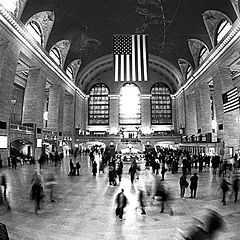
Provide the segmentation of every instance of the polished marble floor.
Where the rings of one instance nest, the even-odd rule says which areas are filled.
[[[28,165],[18,166],[16,171],[10,168],[0,169],[0,174],[5,173],[7,177],[8,183],[7,195],[12,209],[11,211],[7,210],[5,205],[0,206],[0,222],[6,224],[9,236],[11,240],[29,239],[54,240],[89,240],[93,239],[120,240],[167,240],[182,239],[178,233],[179,229],[186,231],[190,225],[194,223],[194,218],[202,219],[208,208],[216,209],[222,216],[226,224],[225,229],[218,234],[217,239],[222,240],[235,240],[240,239],[240,199],[235,205],[232,199],[228,199],[226,207],[222,205],[220,193],[218,189],[221,180],[218,176],[213,177],[209,168],[204,169],[204,171],[199,177],[199,187],[196,199],[190,199],[188,189],[187,189],[185,201],[179,198],[179,185],[178,185],[180,174],[166,173],[166,183],[174,192],[174,196],[175,200],[173,204],[174,216],[169,216],[169,211],[167,208],[165,213],[159,213],[160,207],[156,201],[152,205],[148,203],[146,209],[147,215],[141,215],[141,211],[135,209],[137,205],[137,183],[131,185],[128,173],[129,165],[125,164],[123,178],[120,185],[115,187],[109,186],[107,171],[98,173],[96,177],[92,177],[91,168],[88,156],[77,157],[81,164],[80,176],[68,176],[68,171],[69,157],[65,157],[61,166],[45,165],[40,171],[44,178],[49,171],[55,171],[58,180],[58,184],[55,189],[56,203],[51,203],[47,192],[38,214],[35,214],[33,202],[29,200],[29,196],[30,184],[33,173],[38,169],[38,165],[32,166]],[[122,187],[124,188],[129,204],[127,205],[123,221],[117,220],[115,216],[115,197]],[[143,169],[140,174],[140,181],[145,173]]]

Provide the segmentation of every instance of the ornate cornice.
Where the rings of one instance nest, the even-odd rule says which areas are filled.
[[[208,55],[204,61],[194,72],[190,78],[174,95],[176,98],[180,95],[187,89],[192,85],[209,69],[216,64],[216,63],[221,57],[240,37],[240,19],[237,19],[234,23],[231,29],[230,29],[228,33],[220,42]]]
[[[83,97],[85,97],[85,95],[68,77],[59,67],[48,55],[48,52],[43,49],[28,32],[22,22],[21,22],[17,19],[1,5],[0,6],[0,24],[4,26],[8,31],[10,33],[22,43],[28,49],[40,60],[42,64],[46,66],[52,72],[68,87],[72,90]]]

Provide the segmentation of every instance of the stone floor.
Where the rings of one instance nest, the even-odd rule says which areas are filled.
[[[175,174],[167,173],[166,178],[166,183],[174,192],[175,200],[173,206],[175,215],[170,217],[168,208],[164,214],[159,213],[159,206],[156,202],[152,205],[148,204],[146,208],[147,215],[141,215],[140,210],[136,210],[137,202],[137,182],[132,186],[127,172],[129,165],[125,163],[123,178],[121,184],[115,187],[109,186],[107,172],[103,173],[98,173],[96,177],[92,176],[88,155],[81,158],[79,157],[82,167],[80,171],[80,176],[68,176],[68,169],[69,157],[65,157],[62,165],[55,167],[51,164],[46,165],[40,172],[44,176],[50,171],[55,171],[58,179],[58,184],[55,189],[56,195],[56,203],[50,203],[48,191],[37,215],[34,211],[34,203],[29,200],[29,189],[32,175],[38,167],[37,165],[33,167],[28,165],[18,166],[16,171],[9,168],[5,168],[1,169],[0,174],[5,173],[8,180],[8,190],[7,195],[13,210],[8,211],[5,206],[0,206],[0,222],[6,224],[10,239],[15,240],[25,239],[72,240],[104,239],[109,240],[155,240],[182,239],[179,233],[179,229],[186,231],[190,225],[194,222],[193,218],[202,219],[208,208],[212,208],[218,211],[222,215],[226,225],[225,229],[218,234],[217,239],[221,240],[225,240],[229,239],[234,240],[240,239],[240,200],[235,205],[232,199],[228,201],[225,207],[220,200],[220,193],[218,189],[221,178],[212,176],[210,169],[206,168],[203,173],[199,176],[199,189],[196,199],[190,199],[188,189],[187,189],[185,201],[179,198],[179,188],[178,183],[180,174]],[[124,220],[120,222],[115,216],[115,197],[122,187],[125,189],[125,195],[127,196],[129,203],[125,210]],[[143,175],[139,175],[141,180]],[[143,170],[140,174],[144,174]]]

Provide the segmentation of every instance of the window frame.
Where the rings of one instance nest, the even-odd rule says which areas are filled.
[[[215,42],[216,46],[224,37],[224,35],[225,37],[227,33],[232,27],[232,23],[226,19],[224,19],[221,21],[220,22],[216,30]]]
[[[61,54],[57,47],[54,46],[53,49],[52,47],[49,53],[49,56],[53,59],[56,64],[61,67],[62,62],[61,58]],[[60,60],[59,61],[59,63],[55,60],[56,59]],[[54,57],[50,54],[52,53],[55,57]],[[58,54],[55,54],[56,53]]]
[[[121,87],[120,91],[119,104],[119,125],[141,125],[142,120],[141,117],[141,93],[139,88],[136,84],[132,83],[126,83]],[[124,122],[124,118],[121,118],[121,100],[122,92],[122,88],[126,87],[127,85],[131,85],[137,88],[138,90],[139,98],[139,102],[138,107],[139,105],[139,111],[137,115],[138,115],[140,116],[136,117],[137,121],[135,122]]]
[[[91,87],[89,91],[88,106],[88,125],[105,125],[103,126],[109,125],[109,111],[110,113],[109,88],[103,83],[96,83]],[[105,93],[101,90],[105,89],[106,93]],[[100,98],[105,98],[105,103],[104,101]],[[105,121],[106,122],[101,122],[101,120]],[[99,113],[99,112],[103,112],[104,113]]]
[[[173,117],[172,108],[171,90],[166,83],[158,82],[153,85],[150,92],[151,96],[150,101],[151,121],[151,125],[171,125],[173,124],[172,115]],[[162,91],[164,93],[161,93],[161,88],[165,91]],[[168,100],[171,103],[167,103]],[[163,106],[162,108],[160,107]]]
[[[186,73],[186,79],[189,79],[191,76],[193,72],[193,68],[189,65],[187,68]]]
[[[203,46],[199,52],[198,64],[201,65],[204,61],[209,53],[209,51],[207,47],[205,46]]]
[[[43,35],[41,27],[37,21],[32,20],[28,22],[25,27],[26,27],[26,28],[31,36],[42,46],[43,46]],[[39,36],[40,40],[40,43],[38,39],[37,38],[36,40],[35,34]],[[31,33],[31,29],[36,33],[32,34]],[[30,27],[32,28],[29,28]]]
[[[66,75],[72,80],[74,80],[74,74],[72,66],[69,65],[66,69]],[[68,74],[68,71],[71,75],[71,78]],[[70,68],[71,71],[69,71]]]

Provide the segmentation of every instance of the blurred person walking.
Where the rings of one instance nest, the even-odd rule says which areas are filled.
[[[31,190],[30,195],[31,193],[31,199],[35,200],[36,202],[35,209],[35,213],[37,213],[40,208],[40,202],[42,198],[43,200],[43,191],[42,180],[42,176],[36,171],[33,176],[31,182]]]
[[[129,169],[129,172],[132,185],[134,182],[136,171],[136,166],[133,164],[132,163]]]
[[[7,198],[6,189],[7,191],[7,183],[6,176],[7,175],[3,174],[1,176],[1,185],[3,188],[3,192],[2,194],[2,189],[0,189],[1,202],[5,205],[7,206],[7,210],[11,210],[11,208],[9,202]]]
[[[186,199],[184,197],[185,193],[185,189],[188,187],[189,183],[187,181],[186,175],[184,172],[180,178],[179,185],[180,183],[180,196],[182,199]]]
[[[229,190],[229,185],[231,185],[223,176],[221,184],[220,183],[219,191],[221,187],[222,193],[222,199],[223,205],[226,205],[226,195]]]
[[[46,177],[46,181],[45,186],[46,184],[46,189],[50,190],[49,191],[50,200],[51,202],[55,202],[54,192],[54,188],[57,183],[57,179],[55,173],[53,172],[49,172]]]
[[[124,212],[124,208],[125,208],[128,202],[127,198],[124,194],[124,189],[121,189],[121,192],[117,194],[116,201],[117,205],[116,212],[116,216],[118,216],[120,221],[122,221],[123,216]]]
[[[232,182],[232,196],[234,193],[234,202],[236,203],[238,199],[239,189],[240,180],[238,175],[234,175]]]
[[[97,164],[95,160],[94,160],[92,164],[92,171],[94,178],[96,176],[97,170]]]

